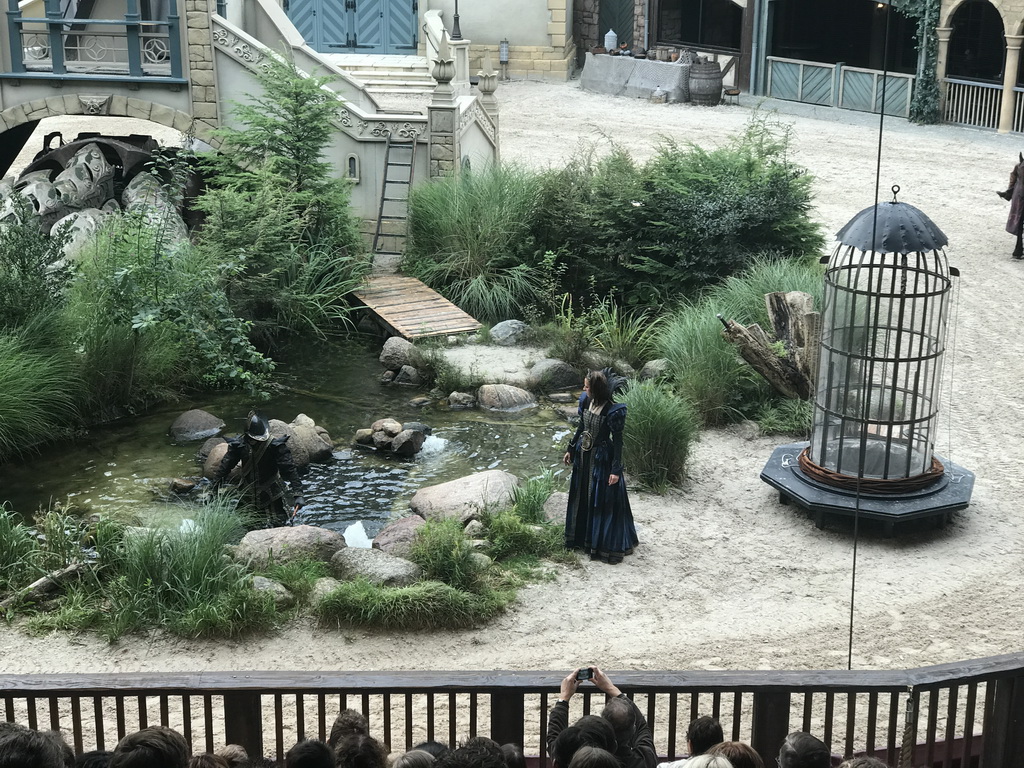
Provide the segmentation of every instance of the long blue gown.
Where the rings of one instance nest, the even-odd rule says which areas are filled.
[[[579,424],[568,449],[573,462],[565,529],[566,548],[583,550],[593,558],[616,564],[633,552],[638,540],[628,498],[622,464],[622,439],[626,415],[626,404],[608,402],[597,415],[589,411],[589,398],[584,392],[578,404]],[[621,479],[614,485],[608,485],[608,479],[614,473]],[[589,441],[584,437],[588,431],[593,438]]]

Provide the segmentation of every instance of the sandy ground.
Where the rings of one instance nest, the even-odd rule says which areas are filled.
[[[758,478],[778,439],[754,437],[736,429],[706,433],[696,448],[686,487],[664,496],[632,494],[641,544],[636,554],[619,567],[592,563],[561,571],[556,581],[527,586],[514,608],[488,626],[464,632],[417,633],[413,643],[384,632],[322,630],[300,620],[273,637],[245,642],[188,642],[155,635],[126,640],[113,646],[89,636],[28,637],[17,626],[0,629],[0,669],[7,672],[205,671],[216,670],[568,669],[591,662],[608,669],[846,668],[851,607],[852,526],[841,521],[819,531],[805,513],[779,503],[775,493]],[[1017,328],[1024,264],[1009,259],[1013,239],[1003,231],[1008,204],[996,197],[1024,143],[1020,138],[951,127],[919,127],[887,118],[882,146],[880,200],[890,199],[890,185],[901,185],[900,199],[924,210],[948,234],[950,263],[962,270],[953,307],[938,451],[978,474],[972,504],[945,529],[915,528],[888,539],[872,526],[863,526],[858,550],[852,665],[863,668],[911,667],[1020,650],[1024,627],[1020,499],[1024,493],[1018,432],[1024,413],[1019,387],[1024,338]],[[590,140],[604,151],[612,140],[640,158],[651,154],[661,135],[713,147],[740,131],[752,113],[746,105],[710,109],[613,98],[582,92],[576,84],[511,83],[499,89],[503,158],[536,167],[561,163]],[[792,126],[794,158],[815,176],[815,215],[831,234],[874,200],[878,117],[842,112],[837,115],[783,114],[778,118]]]

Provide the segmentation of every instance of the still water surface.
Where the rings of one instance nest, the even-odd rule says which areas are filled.
[[[408,403],[422,391],[380,383],[379,347],[371,349],[350,343],[293,349],[274,379],[281,389],[258,407],[269,417],[289,421],[302,412],[327,429],[337,447],[332,463],[311,466],[304,478],[306,505],[300,514],[300,521],[342,531],[359,522],[370,538],[391,518],[407,510],[409,500],[416,489],[487,469],[503,469],[525,479],[547,468],[558,468],[569,425],[549,407],[542,406],[513,414],[449,410],[438,402],[418,409]],[[225,420],[227,436],[240,433],[252,402],[232,392],[164,406],[142,416],[91,429],[85,438],[48,447],[22,463],[1,466],[0,498],[23,516],[57,502],[74,504],[82,513],[96,512],[126,520],[176,519],[187,513],[178,505],[162,501],[170,477],[196,477],[200,471],[195,459],[200,444],[173,445],[167,431],[177,414],[190,408],[203,408]],[[353,432],[383,417],[427,423],[434,430],[420,454],[410,461],[350,448]]]

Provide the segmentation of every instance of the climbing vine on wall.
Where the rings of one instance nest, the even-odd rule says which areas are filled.
[[[938,41],[935,31],[938,23],[940,0],[894,0],[893,6],[909,18],[913,19],[917,22],[916,39],[920,56],[913,96],[910,109],[910,121],[921,124],[931,124],[939,122],[939,85],[937,77],[937,59]]]

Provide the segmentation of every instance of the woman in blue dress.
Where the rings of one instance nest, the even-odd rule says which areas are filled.
[[[623,430],[625,426],[626,404],[613,402],[608,376],[603,371],[591,371],[586,377],[578,408],[579,424],[563,458],[564,463],[572,467],[565,531],[566,549],[579,549],[589,554],[592,560],[600,560],[614,564],[633,552],[638,540],[627,494],[622,465]]]

